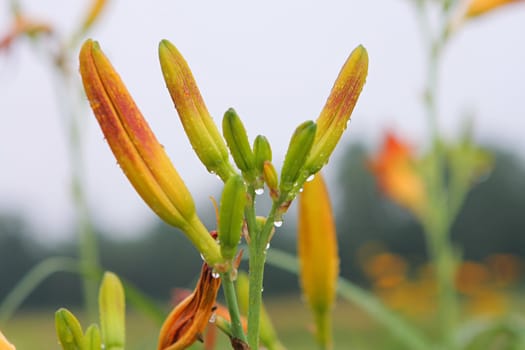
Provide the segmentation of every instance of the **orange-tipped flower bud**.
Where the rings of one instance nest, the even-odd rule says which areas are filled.
[[[211,173],[216,173],[224,182],[235,172],[229,161],[229,156],[225,143],[207,109],[188,64],[173,44],[166,40],[162,40],[159,45],[159,55],[162,72],[170,94],[176,108],[185,131],[196,153],[201,161]]]
[[[362,46],[358,46],[350,55],[340,72],[336,80],[326,103],[321,113],[316,122],[317,126],[317,134],[305,168],[311,175],[318,171],[328,162],[329,158],[340,139],[347,126],[352,112],[365,82],[368,70],[368,55],[366,49]]]
[[[161,329],[159,337],[158,350],[182,350],[187,348],[197,340],[201,338],[204,331],[216,306],[215,305],[216,296],[221,283],[221,279],[213,273],[212,269],[205,262],[202,268],[200,277],[196,287],[192,294],[179,303],[168,316]]]
[[[331,315],[336,293],[336,286],[339,270],[339,262],[335,226],[328,193],[322,177],[319,173],[311,182],[305,183],[304,190],[299,196],[298,247],[298,253],[300,265],[300,276],[303,293],[313,313],[316,326],[316,337],[322,348],[329,348],[331,343]]]
[[[139,194],[155,213],[165,221],[183,231],[211,265],[221,262],[219,248],[197,216],[193,200],[188,190],[136,105],[121,79],[96,42],[88,39],[82,47],[80,54],[80,71],[87,97],[108,143],[124,173]]]

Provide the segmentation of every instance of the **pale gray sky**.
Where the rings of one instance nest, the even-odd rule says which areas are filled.
[[[293,129],[302,121],[316,118],[345,59],[355,46],[363,43],[370,56],[369,76],[343,141],[360,140],[376,146],[385,130],[394,130],[418,145],[424,145],[427,131],[420,100],[423,83],[424,59],[415,13],[408,0],[372,1],[267,1],[254,5],[244,1],[111,1],[107,12],[89,36],[98,40],[120,74],[195,197],[204,198],[220,183],[212,176],[208,175],[191,150],[163,82],[157,56],[157,44],[163,37],[173,42],[189,62],[210,111],[219,124],[226,108],[235,107],[246,124],[250,138],[262,133],[270,139],[279,165]],[[26,43],[16,47],[12,54],[0,57],[0,210],[20,211],[47,237],[64,237],[73,219],[67,184],[69,175],[65,136],[53,88],[51,72],[35,51]],[[475,135],[478,140],[502,145],[525,155],[525,48],[523,37],[525,30],[525,6],[514,6],[469,23],[452,41],[444,57],[440,102],[442,127],[452,138],[458,131],[466,111],[475,114]],[[131,234],[138,232],[153,216],[123,176],[106,144],[91,112],[85,108],[84,134],[89,204],[97,221],[102,225]],[[42,16],[58,24],[64,32],[73,27],[85,2],[52,0],[44,1],[21,1],[34,16]],[[7,0],[0,9],[0,31],[4,33],[8,24]],[[335,170],[338,158],[327,167]]]

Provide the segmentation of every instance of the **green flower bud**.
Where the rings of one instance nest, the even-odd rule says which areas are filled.
[[[242,172],[248,181],[253,181],[255,177],[254,173],[255,167],[255,162],[254,155],[250,146],[246,130],[239,117],[232,107],[225,112],[222,123],[223,135],[229,148],[236,165]]]
[[[162,72],[168,89],[186,133],[196,153],[201,161],[209,171],[218,175],[224,182],[235,172],[229,161],[228,150],[214,122],[209,113],[190,69],[187,63],[176,47],[167,40],[162,40],[159,45],[159,55]]]
[[[271,147],[266,137],[262,136],[263,135],[258,135],[254,141],[253,147],[253,151],[255,159],[255,165],[258,171],[262,173],[263,171],[264,164],[267,160],[271,162],[272,158],[272,152]]]
[[[281,172],[280,185],[281,193],[289,193],[295,186],[296,181],[299,179],[306,160],[311,150],[316,133],[316,124],[312,121],[308,121],[299,125],[292,136],[285,158]]]
[[[98,350],[102,349],[101,336],[99,327],[95,324],[93,324],[87,329],[83,339],[83,350]]]
[[[63,350],[81,350],[82,348],[83,334],[80,323],[77,319],[71,312],[64,308],[60,308],[55,314],[55,326],[58,338]]]
[[[120,350],[124,349],[125,339],[125,300],[123,287],[118,277],[114,274],[110,272],[105,272],[99,291],[99,307],[101,330],[103,342],[106,350]]]
[[[224,187],[221,199],[219,213],[219,226],[218,235],[220,242],[221,255],[226,259],[230,260],[234,258],[240,238],[243,222],[243,217],[246,200],[246,188],[243,180],[240,175],[234,175],[227,180]]]

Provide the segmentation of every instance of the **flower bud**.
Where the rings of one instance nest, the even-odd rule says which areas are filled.
[[[465,15],[465,17],[474,17],[479,16],[486,13],[498,8],[501,6],[513,3],[519,3],[521,0],[471,0],[468,5]]]
[[[244,211],[246,200],[246,187],[242,178],[240,175],[233,175],[225,183],[220,203],[218,236],[220,241],[220,247],[222,256],[227,260],[231,260],[234,258],[241,235],[244,215]]]
[[[168,89],[185,131],[196,153],[209,172],[217,174],[224,182],[235,172],[230,162],[227,148],[217,128],[206,107],[188,64],[173,44],[166,40],[162,40],[159,45],[159,55],[162,72]]]
[[[99,292],[99,307],[101,330],[103,342],[105,345],[105,349],[117,350],[124,349],[125,337],[125,300],[123,287],[118,277],[114,274],[110,272],[106,272],[103,277]]]
[[[79,321],[69,310],[62,308],[55,313],[55,326],[58,338],[63,350],[77,350],[82,348],[83,337],[83,333]]]
[[[102,349],[102,344],[100,331],[97,325],[93,324],[87,329],[83,339],[83,345],[82,350],[98,350]],[[108,349],[106,345],[103,349]]]
[[[352,112],[365,82],[368,69],[368,55],[366,49],[359,45],[350,55],[340,72],[338,77],[335,82],[327,101],[320,115],[317,120],[317,132],[313,146],[307,161],[305,169],[310,174],[315,174],[328,162],[329,158],[347,126]]]
[[[247,134],[244,125],[233,108],[230,108],[224,115],[223,121],[222,123],[223,135],[226,141],[236,165],[242,172],[249,182],[253,181],[255,177],[254,170],[255,172],[255,161],[253,152],[250,146]]]
[[[281,194],[290,192],[294,187],[301,174],[301,172],[304,168],[305,162],[310,152],[316,135],[316,124],[312,121],[307,121],[298,126],[291,138],[281,171],[280,186]]]
[[[255,166],[259,172],[263,172],[264,163],[267,161],[272,162],[272,152],[271,147],[266,137],[262,136],[263,135],[258,135],[254,141],[253,147],[253,151],[255,159]]]
[[[264,180],[270,191],[270,195],[273,200],[277,200],[279,196],[278,181],[278,176],[274,166],[273,165],[270,161],[265,161],[264,163],[263,170],[263,174]]]
[[[80,71],[85,91],[95,115],[106,139],[120,166],[135,189],[152,210],[166,222],[181,229],[203,255],[207,261],[212,265],[221,261],[220,252],[217,245],[197,216],[192,196],[166,154],[163,147],[158,141],[117,73],[96,42],[88,39],[82,47],[80,54]]]
[[[336,293],[336,286],[339,270],[339,260],[337,250],[337,242],[334,221],[327,190],[321,175],[319,174],[310,182],[305,183],[304,190],[299,196],[298,239],[298,254],[300,266],[300,277],[303,293],[313,313],[316,326],[316,337],[322,348],[329,348],[331,341],[331,315]]]

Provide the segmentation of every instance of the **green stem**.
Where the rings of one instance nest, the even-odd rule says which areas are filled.
[[[432,349],[432,347],[424,335],[420,334],[417,329],[387,308],[384,304],[373,295],[365,290],[340,277],[338,280],[338,294],[349,301],[354,303],[364,310],[377,321],[382,324],[409,349],[419,350],[422,349]],[[268,263],[296,275],[299,273],[299,269],[298,262],[296,257],[288,253],[274,249],[271,249],[268,253]]]
[[[255,232],[250,227],[249,260],[249,298],[248,321],[248,344],[252,350],[258,349],[259,339],[259,333],[260,315],[262,303],[263,280],[267,246],[268,242],[275,220],[275,215],[280,203],[274,203],[264,225],[259,232],[256,224]],[[248,210],[247,221],[251,215],[255,221],[255,212],[252,204],[251,210]]]
[[[246,337],[243,330],[239,309],[237,299],[236,293],[234,285],[232,278],[232,272],[221,273],[222,282],[222,286],[229,312],[231,320],[231,327],[232,337],[240,340],[246,343],[247,341]]]
[[[4,325],[27,297],[46,279],[53,274],[57,272],[81,272],[82,268],[76,259],[65,257],[52,257],[44,260],[36,265],[27,273],[23,277],[8,294],[0,305],[0,325]]]

